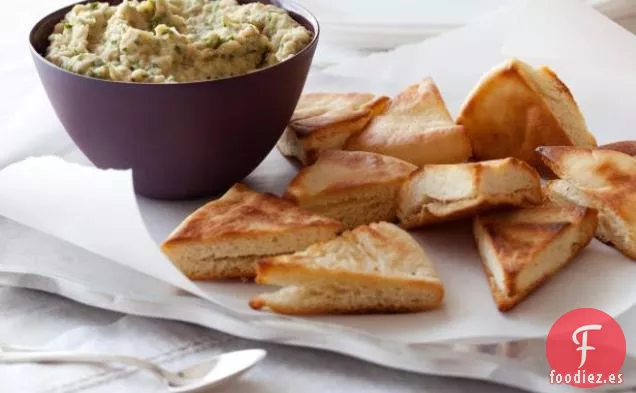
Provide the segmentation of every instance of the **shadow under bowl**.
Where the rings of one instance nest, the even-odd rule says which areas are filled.
[[[281,6],[297,21],[313,33],[314,37],[308,46],[288,60],[247,74],[217,80],[168,84],[118,82],[92,78],[66,71],[45,59],[44,54],[49,43],[48,38],[55,26],[74,5],[66,7],[45,17],[34,26],[30,34],[31,51],[39,76],[54,110],[66,131],[80,149],[99,169],[132,169],[135,192],[148,197],[166,199],[182,199],[204,197],[222,193],[234,183],[242,180],[260,164],[275,145],[290,120],[303,88],[318,41],[319,27],[315,17],[302,7],[283,1]],[[114,5],[121,1],[109,1]]]

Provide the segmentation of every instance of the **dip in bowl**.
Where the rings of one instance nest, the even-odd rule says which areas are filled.
[[[221,192],[250,173],[274,147],[292,114],[302,90],[317,43],[319,28],[316,19],[306,10],[292,3],[276,7],[255,2],[238,5],[232,0],[150,0],[84,4],[66,7],[43,18],[31,31],[30,41],[35,64],[50,101],[65,129],[88,158],[99,168],[132,169],[135,188],[139,194],[156,198],[179,199],[213,195]]]
[[[312,33],[292,18],[284,9],[261,3],[238,4],[235,0],[131,0],[115,5],[104,2],[94,2],[74,6],[55,27],[45,57],[57,65],[72,72],[94,77],[118,81],[159,83],[203,81],[244,74],[286,60],[299,52],[311,42]]]

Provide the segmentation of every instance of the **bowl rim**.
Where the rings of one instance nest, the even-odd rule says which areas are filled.
[[[274,5],[287,11],[294,19],[301,18],[309,24],[314,29],[312,40],[302,49],[297,53],[282,61],[271,65],[253,70],[243,74],[208,80],[168,83],[117,81],[92,77],[67,70],[57,65],[50,61],[37,50],[34,45],[34,35],[39,26],[53,15],[65,11],[64,15],[76,5],[97,2],[106,2],[110,3],[110,0],[80,0],[50,12],[38,20],[29,31],[29,48],[33,56],[35,56],[45,64],[67,74],[77,77],[101,83],[116,84],[127,86],[178,86],[221,83],[236,79],[248,77],[271,69],[282,65],[290,61],[308,51],[316,44],[320,34],[320,25],[315,15],[305,7],[292,0],[276,0]],[[250,2],[264,2],[260,0]]]

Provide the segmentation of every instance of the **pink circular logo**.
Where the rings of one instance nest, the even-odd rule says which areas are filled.
[[[611,316],[604,312],[593,308],[581,308],[570,311],[559,318],[554,324],[548,334],[546,345],[546,355],[551,368],[550,379],[551,383],[562,384],[568,384],[575,387],[586,388],[597,387],[606,384],[622,384],[622,377],[620,371],[626,356],[626,342],[624,334],[619,324]]]

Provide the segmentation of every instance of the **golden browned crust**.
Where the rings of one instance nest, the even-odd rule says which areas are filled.
[[[393,275],[389,276],[383,275],[377,273],[360,271],[351,271],[336,267],[334,268],[328,268],[316,266],[308,266],[307,261],[303,258],[294,258],[294,262],[285,261],[282,258],[290,256],[283,256],[279,257],[270,257],[262,258],[257,264],[257,274],[255,282],[259,284],[272,285],[280,285],[281,281],[293,281],[313,276],[324,278],[325,282],[335,281],[344,282],[358,282],[379,285],[387,282],[404,287],[419,288],[434,288],[438,294],[443,294],[443,289],[440,280],[426,277],[402,276]],[[402,250],[397,252],[402,254],[410,252],[402,247]],[[394,250],[400,246],[390,245]],[[388,242],[393,239],[387,239]]]
[[[497,307],[500,312],[506,312],[512,309],[545,283],[553,276],[558,272],[542,276],[542,279],[534,283],[534,284],[523,291],[516,292],[514,296],[510,297],[504,296],[500,291],[495,281],[487,267],[484,265],[483,267],[488,279],[492,295]],[[572,257],[570,261],[574,258]]]
[[[636,141],[631,140],[629,141],[621,141],[603,145],[598,148],[602,149],[611,150],[621,152],[632,156],[636,156]]]
[[[336,309],[332,307],[323,305],[311,307],[286,307],[282,305],[276,305],[269,303],[261,296],[257,296],[249,300],[249,305],[252,309],[259,310],[267,308],[276,313],[286,315],[292,315],[305,316],[329,314],[334,315],[355,315],[378,314],[398,314],[422,312],[432,310],[439,308],[439,305],[429,306],[400,306],[387,304],[381,307],[366,307],[362,309],[343,307]]]
[[[361,150],[395,157],[416,165],[458,163],[467,161],[471,154],[471,148],[462,126],[443,126],[436,128],[430,128],[422,127],[421,129],[404,132],[405,128],[403,128],[387,115],[387,117],[379,117],[372,121],[369,127],[359,135],[353,137],[345,148],[349,150]]]
[[[284,285],[294,284],[292,272],[307,272],[321,268],[320,259],[328,259],[330,267],[325,274],[334,274],[334,278],[343,277],[350,273],[352,278],[359,277],[369,277],[379,280],[386,280],[386,274],[390,274],[391,280],[395,277],[401,277],[407,281],[429,281],[431,276],[436,276],[435,270],[429,260],[421,246],[415,241],[409,233],[390,223],[382,222],[362,225],[352,230],[346,231],[339,237],[314,244],[307,249],[291,254],[264,258],[258,263],[257,272],[257,282]],[[378,259],[383,261],[380,267],[385,270],[384,273],[376,268],[368,271],[369,263],[376,263]],[[424,277],[411,275],[414,271],[424,275]],[[401,271],[405,269],[410,269],[407,274]],[[284,274],[274,276],[277,271]],[[313,266],[308,266],[311,262],[316,262]]]
[[[277,197],[271,194],[256,192],[241,184],[236,184],[220,198],[206,204],[187,217],[169,236],[162,244],[162,248],[166,249],[185,244],[204,244],[239,237],[251,236],[265,233],[286,232],[308,227],[319,227],[334,228],[337,232],[342,226],[338,221],[315,214],[302,209],[290,202]]]
[[[252,281],[256,276],[255,272],[248,271],[244,269],[236,268],[224,272],[214,273],[198,273],[188,274],[187,276],[190,280],[197,281],[218,281],[227,280],[236,281],[238,280],[248,282]]]
[[[535,152],[535,147],[543,145],[571,145],[576,144],[549,107],[533,79],[527,72],[528,66],[517,60],[513,59],[494,69],[484,76],[470,94],[461,108],[457,123],[463,125],[472,145],[474,157],[479,160],[484,160],[508,157],[517,157],[543,171],[544,167]],[[550,77],[554,86],[565,95],[571,110],[569,115],[576,117],[578,122],[584,125],[584,121],[568,87],[547,66],[536,70]],[[587,132],[588,144],[596,145],[594,138]]]
[[[544,146],[537,149],[546,165],[562,179],[567,180],[588,195],[608,206],[627,222],[636,226],[636,181],[636,158],[615,150],[560,146]]]
[[[586,149],[582,150],[568,145],[553,145],[551,146],[539,146],[535,149],[543,163],[558,177],[562,177],[564,174],[564,165],[565,163],[564,158],[569,154],[580,151],[591,152],[591,149]]]
[[[508,297],[501,293],[495,281],[487,267],[488,266],[483,265],[484,270],[487,275],[493,298],[499,311],[504,312],[509,311],[524,300],[531,294],[550,280],[553,276],[572,262],[577,255],[576,253],[570,257],[560,269],[548,274],[543,275],[542,278],[524,290],[515,292],[515,293],[512,297]]]
[[[484,234],[490,239],[490,243],[502,262],[502,266],[505,273],[505,286],[510,289],[509,294],[513,295],[517,292],[516,283],[516,278],[525,265],[527,261],[533,258],[555,239],[565,232],[569,228],[576,226],[587,220],[594,220],[596,216],[596,210],[570,204],[570,207],[548,203],[541,206],[475,217],[475,225],[481,226]],[[554,218],[545,222],[535,219],[531,216],[540,214]]]
[[[610,246],[615,248],[629,258],[636,261],[636,224],[629,221],[631,216],[620,216],[621,212],[629,211],[622,206],[636,206],[636,194],[632,194],[627,196],[622,195],[614,196],[608,196],[601,198],[595,193],[579,189],[575,186],[565,180],[552,180],[547,183],[546,188],[546,192],[549,198],[557,203],[571,203],[573,202],[592,207],[599,211],[599,225],[596,234],[598,240]],[[620,228],[621,224],[618,220],[623,220],[626,228]],[[609,204],[608,199],[614,202]]]
[[[455,124],[436,85],[429,77],[421,82],[408,87],[394,98],[385,113],[373,119],[367,128],[349,139],[345,148],[349,150],[357,150],[373,152],[396,157],[419,166],[434,163],[453,163],[466,161],[471,155],[471,149],[470,142],[465,133],[463,127]]]
[[[390,100],[387,96],[378,96],[368,93],[307,93],[302,96],[289,124],[276,146],[283,155],[297,158],[303,165],[309,165],[315,161],[322,151],[329,149],[341,149],[350,137],[364,129],[373,117],[383,112],[389,104]]]
[[[497,254],[504,262],[503,267],[505,274],[505,284],[513,295],[517,292],[516,279],[519,273],[525,266],[526,261],[532,258],[554,239],[566,230],[573,223],[565,222],[558,222],[545,224],[535,223],[521,223],[514,225],[503,226],[500,220],[496,220],[480,219],[478,216],[477,220],[480,221],[484,231],[490,239],[492,246]],[[520,238],[518,232],[523,232],[526,236]]]
[[[257,262],[262,258],[259,256],[246,256],[244,257],[224,258],[218,259],[202,260],[187,266],[176,264],[189,279],[196,281],[238,280],[251,281],[256,277],[256,270]]]
[[[558,76],[553,70],[546,66],[541,66],[537,68],[538,72],[544,73],[550,77],[556,85],[559,91],[563,93],[567,96],[570,101],[574,102],[575,100],[573,95],[570,90],[567,86]]]
[[[462,201],[467,203],[461,205],[461,208],[455,209],[452,213],[443,215],[437,215],[432,213],[426,208],[416,216],[406,216],[400,219],[399,225],[405,229],[413,229],[428,225],[437,224],[471,217],[477,214],[514,207],[518,207],[531,206],[542,201],[535,194],[526,191],[498,198],[490,198],[480,197]]]
[[[398,216],[400,221],[399,225],[403,228],[410,229],[430,224],[435,224],[467,217],[494,209],[515,206],[530,206],[540,204],[544,198],[539,176],[536,170],[523,161],[515,158],[497,160],[501,167],[525,172],[535,181],[532,187],[520,189],[512,193],[497,195],[485,195],[479,192],[483,178],[483,172],[492,168],[493,161],[459,164],[468,168],[471,172],[472,189],[478,190],[478,195],[473,196],[462,199],[444,200],[436,200],[429,196],[423,205],[417,206],[417,210],[411,211],[405,207],[410,206],[411,188],[426,171],[436,170],[437,165],[426,165],[410,174],[408,179],[403,183],[398,195]],[[431,210],[430,203],[438,203],[442,205],[453,206],[452,211],[439,214]]]
[[[386,185],[396,182],[401,182],[407,178],[410,173],[417,169],[416,166],[396,158],[367,152],[351,151],[341,151],[331,150],[323,153],[314,164],[299,171],[289,184],[283,198],[296,202],[307,199],[354,192],[360,188]]]
[[[550,112],[543,101],[528,83],[516,62],[508,62],[502,67],[494,69],[480,82],[478,86],[469,96],[461,109],[456,123],[463,125],[471,141],[475,158],[481,160],[495,159],[511,156],[519,158],[536,166],[537,162],[534,151],[535,147],[544,144],[552,144],[567,145],[571,144],[566,134],[561,130],[557,120]],[[505,90],[506,104],[500,96]]]
[[[326,128],[335,126],[339,124],[353,122],[357,120],[382,113],[388,105],[391,100],[385,96],[379,96],[369,93],[307,93],[302,96],[290,121],[289,126],[298,133],[300,137],[307,137]],[[341,101],[342,105],[337,105],[336,101]]]
[[[342,149],[346,142],[351,136],[365,128],[372,118],[371,112],[366,112],[360,117],[353,120],[336,123],[315,131],[304,136],[300,135],[293,127],[288,126],[284,132],[282,137],[277,145],[280,152],[284,155],[297,158],[304,165],[309,165],[315,161],[323,151],[331,149]]]
[[[629,156],[623,153],[612,150],[606,150],[607,154],[600,150],[578,148],[572,147],[542,147],[537,149],[542,155],[546,164],[561,178],[574,180],[574,183],[584,187],[591,187],[595,188],[604,186],[608,186],[613,188],[604,190],[604,194],[610,193],[626,188],[631,191],[635,187],[634,180],[636,177],[636,162]],[[620,157],[615,154],[623,155],[622,159],[633,161],[629,168],[611,160],[611,156]],[[573,159],[577,155],[581,156],[581,160],[589,161],[589,163],[583,163],[578,167],[572,167]],[[588,182],[583,182],[577,179],[584,177],[591,180]],[[586,171],[584,174],[577,174],[572,172],[577,170]],[[602,159],[601,155],[605,155],[608,159]],[[591,179],[593,175],[596,179]]]
[[[573,188],[567,193],[580,193],[586,204],[599,210],[602,230],[597,233],[597,237],[604,242],[615,247],[625,255],[636,260],[636,191],[636,158],[622,152],[611,149],[601,149],[561,146],[550,146],[537,149],[547,166],[563,180],[549,183],[548,188],[556,197],[568,199],[572,196],[560,195],[552,189],[553,185],[563,181]],[[619,229],[616,225],[625,226]]]
[[[275,258],[265,258],[258,263],[256,282],[260,284],[279,284],[282,277],[288,277],[284,279],[302,282],[304,278],[313,276],[320,277],[326,282],[349,283],[372,287],[390,286],[404,288],[415,291],[426,291],[431,303],[422,306],[387,304],[380,307],[367,307],[363,308],[345,307],[338,309],[331,306],[318,305],[314,307],[286,307],[268,303],[263,296],[257,296],[250,300],[249,305],[256,310],[266,307],[277,313],[297,315],[307,315],[328,313],[333,314],[399,313],[427,311],[439,307],[444,299],[444,289],[439,279],[422,279],[393,276],[388,277],[370,273],[315,267],[310,267],[302,263],[278,263]]]
[[[259,310],[265,307],[266,306],[266,302],[262,297],[258,296],[255,297],[249,300],[249,305],[252,309]]]
[[[293,300],[285,307],[286,301],[273,301],[268,294],[255,297],[249,304],[254,308],[270,307],[273,311],[293,314],[387,312],[412,312],[437,307],[443,300],[444,290],[432,264],[419,244],[406,232],[392,224],[378,223],[362,226],[344,233],[338,238],[315,244],[305,250],[288,255],[264,258],[257,265],[256,283],[283,286],[286,290],[295,289],[309,290],[321,296],[346,291],[350,287],[353,295],[360,296],[360,302],[336,302],[309,304],[295,304]]]
[[[475,241],[478,245],[482,236],[491,246],[503,271],[503,286],[507,289],[503,293],[486,262],[487,258],[482,247],[477,247],[497,308],[503,312],[509,311],[546,282],[555,274],[572,261],[579,251],[586,247],[592,239],[598,221],[597,210],[563,202],[556,204],[549,201],[540,206],[474,217],[473,226]],[[572,228],[580,228],[582,236],[570,245],[569,258],[556,268],[543,274],[538,280],[523,288],[517,286],[519,274],[533,262],[539,253]]]

